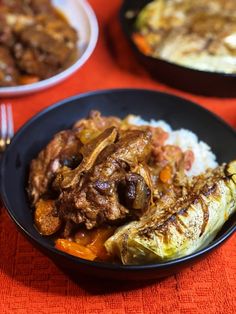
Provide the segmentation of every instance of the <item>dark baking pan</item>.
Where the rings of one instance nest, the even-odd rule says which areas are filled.
[[[120,10],[120,19],[123,31],[127,38],[132,48],[142,63],[151,74],[155,78],[164,83],[176,88],[192,93],[210,96],[225,97],[236,97],[236,74],[229,74],[196,70],[178,65],[167,61],[144,55],[139,50],[134,43],[131,36],[134,31],[134,26],[136,18],[139,13],[144,6],[151,1],[149,0],[125,0]]]

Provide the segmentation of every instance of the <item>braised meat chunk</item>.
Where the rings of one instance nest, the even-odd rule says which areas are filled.
[[[97,157],[95,164],[89,171],[82,176],[79,182],[73,181],[70,175],[70,171],[66,173],[70,178],[71,185],[66,185],[67,189],[62,192],[57,203],[58,215],[63,219],[67,221],[71,221],[76,224],[85,224],[86,228],[90,229],[108,222],[116,222],[133,215],[137,216],[148,207],[150,199],[150,189],[142,176],[134,173],[137,165],[145,161],[148,157],[150,153],[150,133],[136,130],[120,133],[120,139],[114,143],[107,146],[103,150]],[[126,195],[125,203],[123,198],[120,194],[121,186]],[[72,172],[76,178],[76,171],[80,175],[80,166]],[[142,196],[143,200],[137,200]],[[141,194],[137,196],[141,189]]]
[[[76,51],[77,33],[65,22],[61,20],[44,17],[37,20],[37,26],[33,25],[24,28],[18,35],[18,40],[15,46],[14,52],[19,68],[29,74],[33,74],[38,76],[42,79],[47,78],[61,71],[64,65],[71,60]]]
[[[14,60],[10,52],[6,47],[2,46],[0,46],[0,86],[13,86],[16,84],[19,73],[18,72],[15,65]]]
[[[39,0],[41,1],[35,0],[2,0],[2,5],[8,8],[8,9],[17,13],[26,14],[33,14],[31,15],[38,14],[53,14],[54,11],[50,0]]]
[[[121,124],[121,120],[117,117],[112,116],[106,117],[102,116],[100,112],[95,110],[92,110],[89,114],[88,118],[77,121],[74,126],[74,129],[76,129],[79,131],[79,135],[81,142],[85,144],[87,143],[98,136],[103,131],[108,128],[113,127],[119,128]]]
[[[99,154],[108,146],[115,142],[117,135],[117,130],[114,128],[109,128],[103,132],[99,136],[92,140],[81,148],[80,153],[83,159],[79,166],[73,170],[66,167],[61,170],[57,175],[57,177],[54,183],[55,187],[60,190],[69,188],[74,187],[78,184],[84,172],[88,172],[93,166]]]
[[[62,71],[71,65],[77,59],[77,47],[78,35],[75,29],[71,26],[63,15],[53,6],[51,1],[47,0],[38,1],[34,0],[14,0],[8,1],[4,0],[0,2],[0,44],[9,49],[15,65],[19,74],[16,81],[9,81],[9,86],[14,85],[30,84],[50,77]],[[0,79],[0,86],[7,86],[7,80],[2,84]]]
[[[4,12],[1,12],[1,7],[0,9],[0,45],[3,45],[7,48],[12,47],[14,44],[14,38],[13,34],[12,29],[8,23],[7,18]]]
[[[32,160],[30,167],[29,184],[28,190],[33,206],[37,203],[40,198],[49,193],[51,184],[56,172],[62,167],[65,166],[72,168],[78,165],[80,161],[80,156],[79,151],[81,143],[77,136],[75,131],[70,130],[66,130],[56,134],[52,140],[47,146],[44,150],[42,150],[36,159]]]
[[[150,178],[150,172],[146,162],[149,158],[151,153],[151,132],[144,130],[122,130],[120,121],[109,118],[104,118],[94,113],[88,120],[89,125],[93,125],[93,137],[84,145],[80,139],[81,135],[88,126],[84,121],[83,126],[76,124],[74,129],[57,133],[46,148],[39,153],[38,157],[31,162],[29,180],[28,192],[32,201],[32,205],[36,207],[35,216],[37,229],[44,235],[51,234],[64,224],[64,235],[69,236],[75,226],[83,226],[89,230],[110,223],[119,225],[122,221],[137,218],[148,208],[152,198],[152,184]],[[96,121],[95,115],[100,122]],[[48,199],[54,202],[49,203]],[[98,136],[94,137],[95,132]]]

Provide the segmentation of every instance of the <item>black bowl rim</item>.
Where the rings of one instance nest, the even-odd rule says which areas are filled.
[[[8,202],[8,198],[5,192],[3,181],[1,179],[0,186],[2,200],[10,217],[18,227],[22,233],[32,241],[47,250],[55,254],[68,259],[73,262],[97,268],[110,270],[133,271],[144,271],[162,269],[190,261],[196,258],[204,255],[219,246],[233,234],[236,230],[236,222],[223,234],[218,239],[214,240],[206,247],[196,252],[189,255],[165,262],[140,265],[128,265],[116,264],[105,262],[99,262],[86,260],[63,252],[33,236],[30,232],[19,223],[14,215],[14,212]],[[17,140],[20,135],[36,120],[48,112],[60,107],[64,106],[73,101],[92,96],[103,94],[107,94],[128,92],[139,92],[161,94],[170,97],[174,100],[183,100],[188,102],[192,106],[196,107],[204,113],[210,114],[215,119],[226,127],[236,138],[236,131],[222,119],[210,111],[199,105],[183,97],[180,97],[172,94],[150,89],[128,88],[119,88],[115,89],[107,89],[95,90],[76,95],[62,100],[42,110],[27,121],[16,133],[11,142],[10,146],[12,146]],[[4,166],[7,156],[9,148],[8,147],[3,156],[0,171],[1,178],[4,176]]]
[[[141,52],[133,41],[130,35],[130,33],[127,29],[125,20],[128,20],[125,16],[126,10],[125,11],[125,6],[128,1],[129,0],[123,0],[123,2],[120,8],[120,19],[123,31],[132,47],[135,51],[137,53],[144,58],[154,61],[160,62],[164,64],[172,66],[176,68],[188,71],[194,73],[198,73],[204,75],[212,75],[216,77],[236,78],[236,73],[226,73],[222,72],[206,71],[188,67],[183,65],[180,65],[176,63],[168,61],[167,60],[146,55]]]

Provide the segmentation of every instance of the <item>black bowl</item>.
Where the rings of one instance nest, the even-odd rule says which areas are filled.
[[[145,5],[152,0],[124,0],[123,4],[120,11],[120,17],[122,28],[132,48],[140,60],[151,74],[155,78],[171,86],[193,93],[211,96],[228,97],[232,97],[236,96],[236,74],[229,74],[196,70],[182,66],[163,60],[144,55],[137,47],[134,43],[131,37],[134,31],[134,26],[135,20],[138,14]],[[133,18],[127,18],[127,12],[130,11],[134,13]]]
[[[217,238],[208,246],[202,250],[185,257],[165,263],[140,266],[126,266],[97,262],[88,261],[68,255],[55,249],[51,238],[41,237],[34,227],[31,212],[26,192],[26,184],[30,162],[49,141],[56,132],[71,127],[76,120],[86,117],[91,109],[98,109],[105,115],[115,115],[123,117],[130,113],[140,115],[146,119],[164,119],[175,128],[186,128],[192,130],[204,141],[208,143],[216,154],[219,162],[227,162],[236,157],[236,133],[227,125],[208,111],[189,101],[170,95],[153,91],[129,89],[92,92],[81,95],[62,101],[38,114],[22,127],[15,136],[3,157],[1,169],[1,186],[2,198],[9,214],[20,230],[32,243],[52,259],[55,263],[76,275],[96,276],[119,279],[150,279],[167,276],[174,273],[200,259],[224,242],[236,230],[236,214],[225,224]]]

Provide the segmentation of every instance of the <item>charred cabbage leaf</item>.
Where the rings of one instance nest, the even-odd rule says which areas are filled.
[[[162,262],[178,258],[192,253],[208,245],[215,237],[226,221],[236,210],[236,160],[227,165],[220,166],[214,170],[209,171],[203,176],[195,177],[189,188],[189,192],[185,197],[181,198],[177,201],[165,208],[164,202],[160,207],[161,200],[147,211],[140,220],[129,223],[124,226],[120,227],[116,233],[106,241],[105,246],[108,252],[119,257],[123,264],[143,264],[157,262]]]

